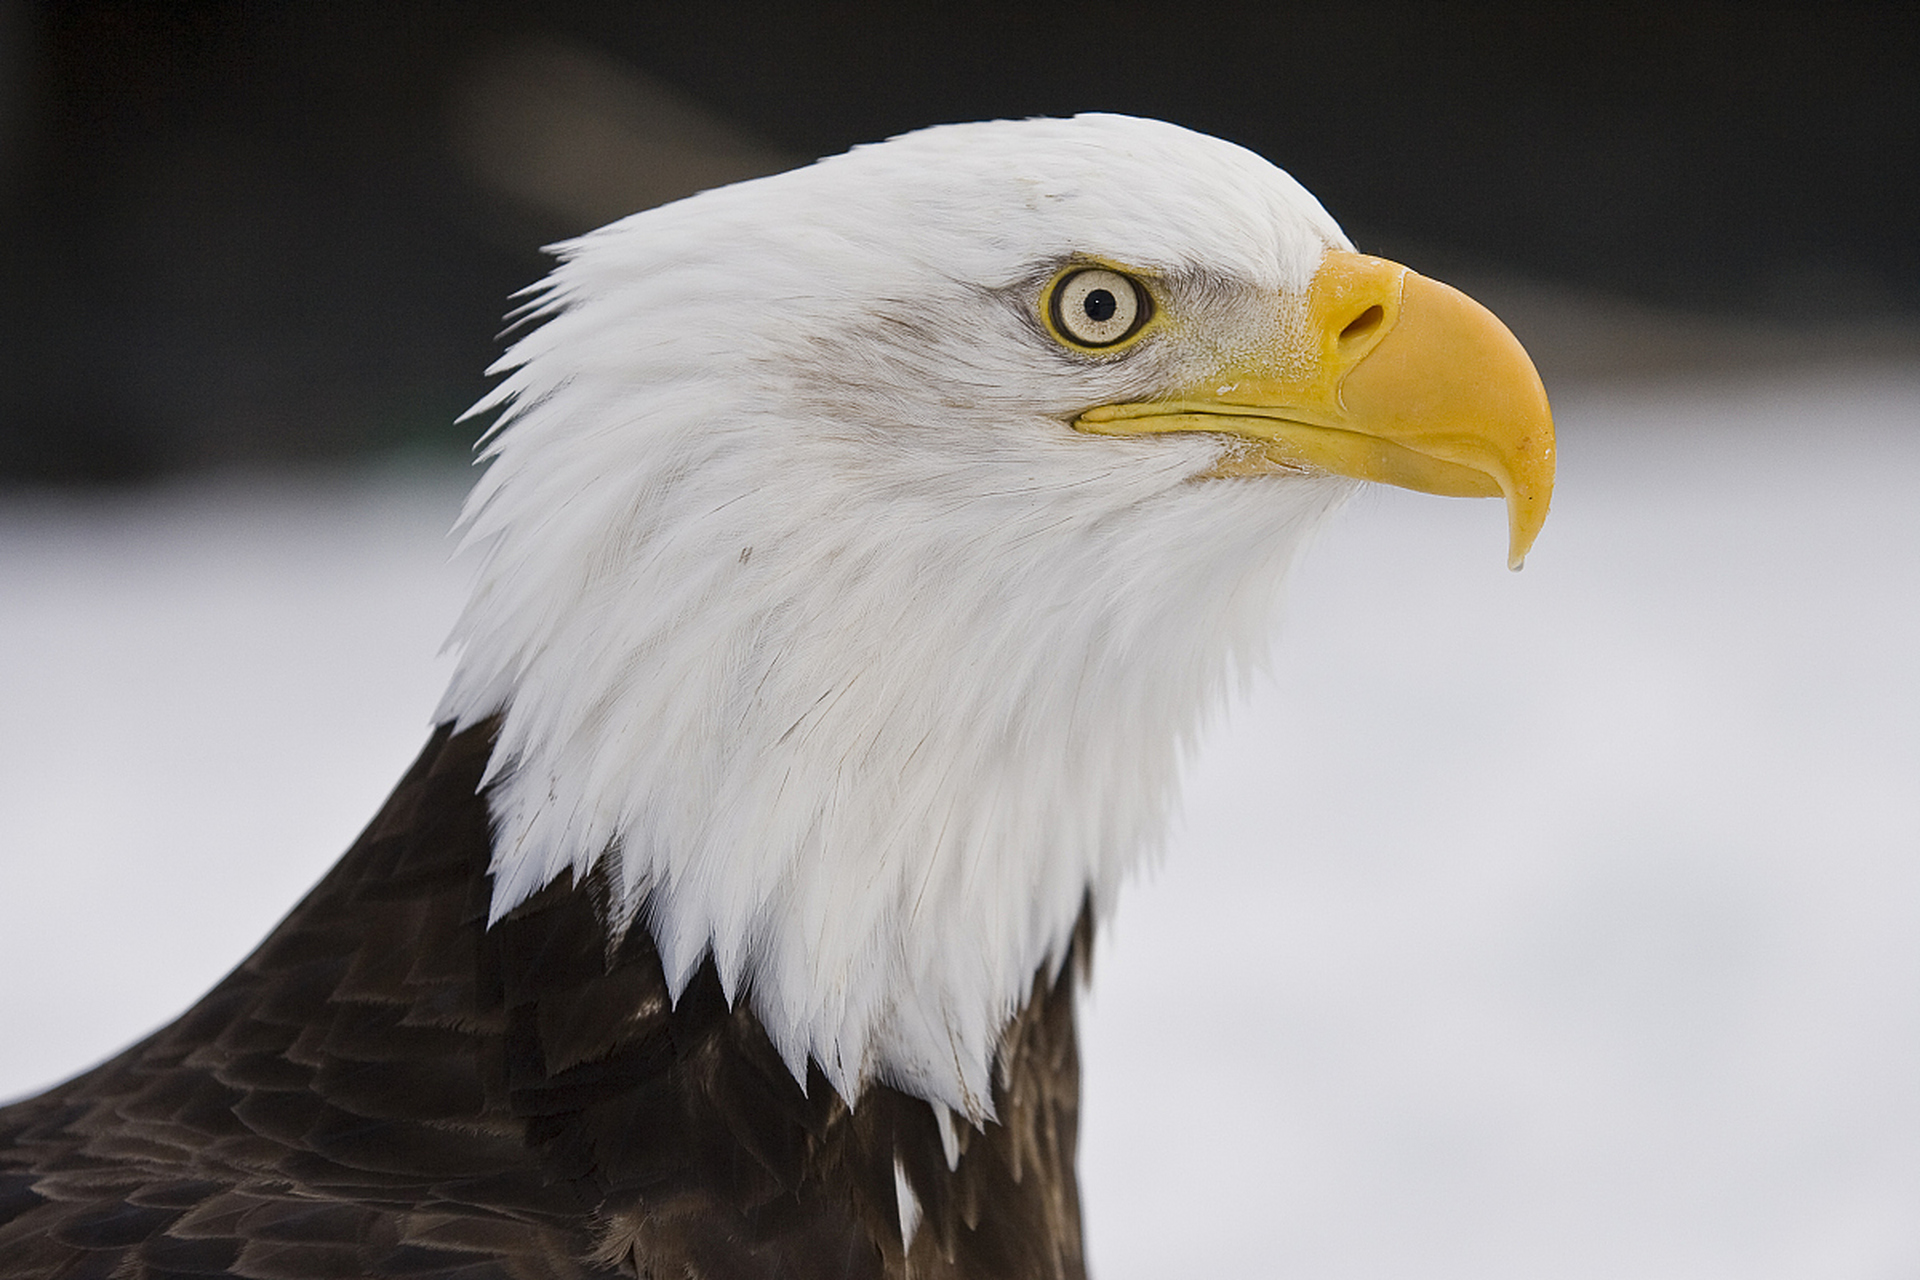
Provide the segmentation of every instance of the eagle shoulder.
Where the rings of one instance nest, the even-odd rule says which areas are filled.
[[[578,886],[562,878],[488,928],[490,839],[482,786],[494,725],[437,732],[357,843],[249,958],[178,1020],[94,1070],[0,1111],[0,1274],[18,1278],[89,1275],[406,1276],[921,1276],[1076,1277],[1084,1274],[1074,1162],[1078,1083],[1072,971],[1036,975],[1031,999],[1008,1030],[994,1088],[998,1121],[977,1132],[897,1089],[873,1087],[850,1109],[815,1067],[800,1087],[743,1000],[727,1001],[711,962],[673,1003],[647,930],[637,926],[609,945],[601,870]]]

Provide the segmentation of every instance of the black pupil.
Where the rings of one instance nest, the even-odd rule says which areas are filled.
[[[1117,303],[1113,294],[1107,289],[1095,289],[1088,293],[1084,299],[1083,308],[1086,315],[1095,322],[1104,322],[1110,320],[1117,310]]]

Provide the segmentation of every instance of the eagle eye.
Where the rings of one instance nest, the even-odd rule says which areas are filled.
[[[1055,334],[1071,345],[1086,349],[1110,348],[1135,335],[1152,315],[1152,298],[1144,286],[1127,275],[1107,268],[1088,267],[1070,271],[1056,280],[1046,304]]]

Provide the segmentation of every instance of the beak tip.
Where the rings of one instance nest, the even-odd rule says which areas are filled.
[[[1545,520],[1545,510],[1524,509],[1510,511],[1508,568],[1515,572],[1520,571]]]
[[[1550,493],[1542,495],[1536,487],[1532,492],[1507,490],[1507,504],[1509,544],[1507,563],[1510,570],[1516,572],[1522,569],[1529,553],[1547,518],[1547,509]]]

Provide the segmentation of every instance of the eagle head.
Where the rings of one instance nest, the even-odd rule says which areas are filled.
[[[496,917],[562,874],[606,870],[609,930],[648,929],[676,993],[710,956],[731,999],[748,1001],[799,1079],[811,1058],[848,1100],[879,1080],[984,1119],[997,1038],[1040,972],[1061,962],[1083,910],[1106,911],[1122,878],[1162,841],[1182,752],[1236,678],[1261,661],[1281,579],[1311,530],[1362,480],[1505,499],[1514,565],[1544,520],[1553,476],[1552,422],[1537,375],[1510,333],[1465,296],[1395,264],[1359,255],[1318,202],[1286,174],[1244,148],[1156,121],[1104,115],[938,127],[638,214],[561,246],[479,411],[498,411],[463,527],[480,564],[442,717],[464,725],[499,716],[489,776]]]

